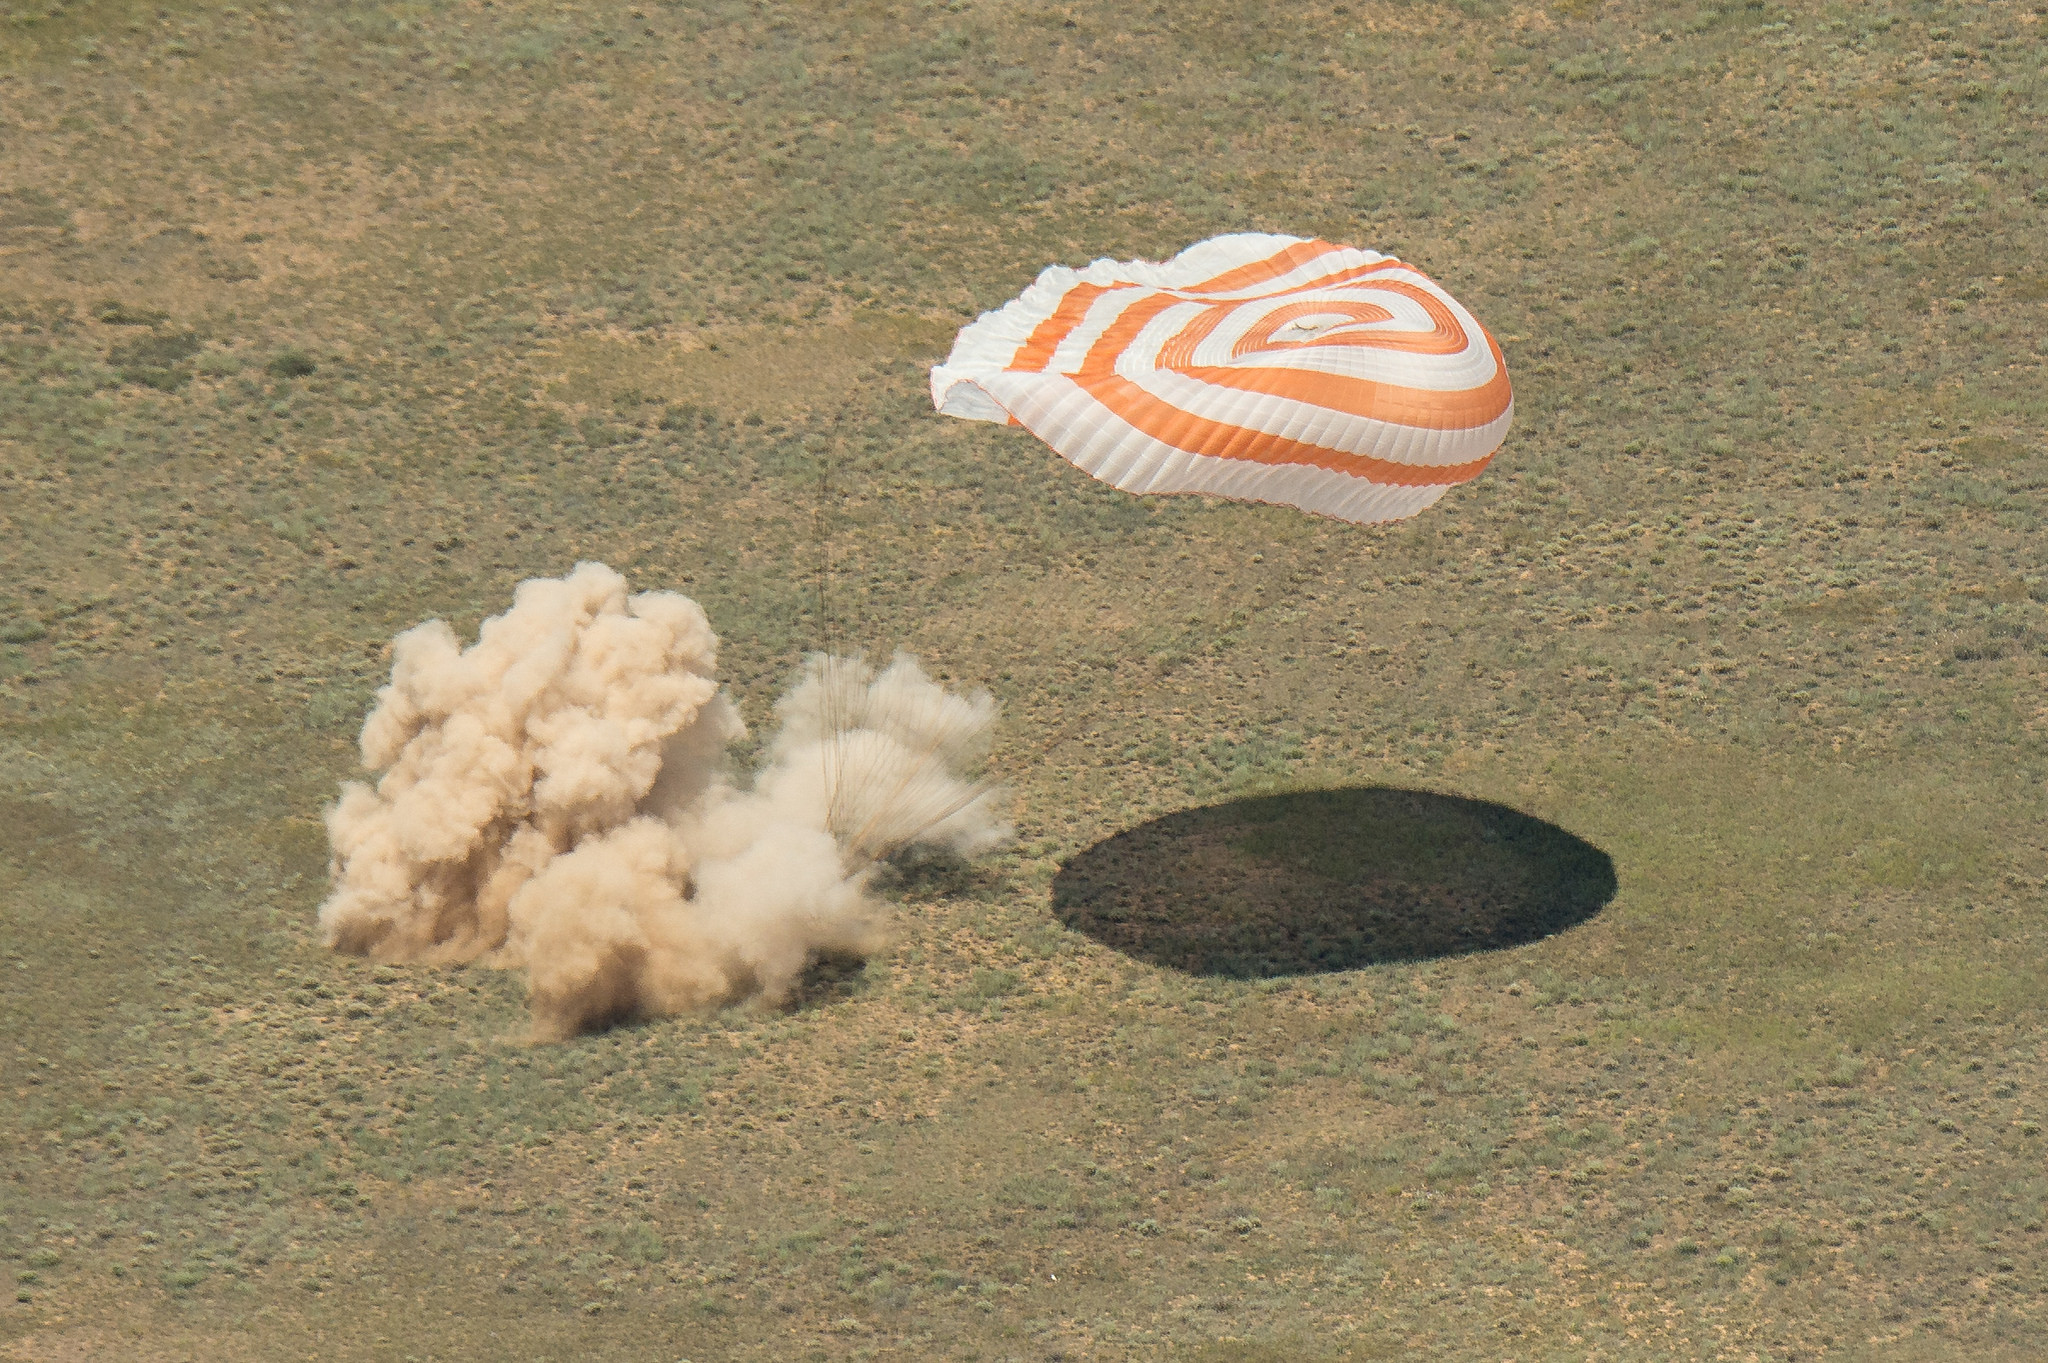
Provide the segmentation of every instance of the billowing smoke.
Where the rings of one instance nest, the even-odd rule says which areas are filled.
[[[624,1020],[720,1006],[749,998],[784,1001],[810,965],[827,956],[865,956],[881,946],[880,915],[868,883],[880,860],[902,852],[982,853],[1006,840],[988,787],[964,775],[985,759],[996,706],[988,696],[949,693],[903,654],[879,673],[859,659],[814,655],[777,708],[779,724],[750,780],[736,776],[728,753],[747,730],[715,678],[717,639],[698,604],[672,592],[628,594],[623,577],[601,564],[583,563],[565,578],[527,580],[466,650],[446,623],[432,620],[396,637],[392,674],[362,730],[362,758],[377,784],[347,783],[327,815],[333,888],[318,917],[331,948],[393,962],[482,962],[526,971],[536,1038],[557,1039]]]

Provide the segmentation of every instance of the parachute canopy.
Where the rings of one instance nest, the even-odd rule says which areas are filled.
[[[1200,493],[1286,505],[1362,524],[1410,517],[1483,470],[1509,430],[1513,398],[1499,345],[1466,309],[1419,269],[1375,252],[1283,235],[1235,234],[1199,242],[1165,263],[1098,261],[1083,270],[1051,266],[1020,297],[962,329],[946,362],[930,372],[934,405],[941,414],[1024,426],[1085,472],[1124,490],[1139,493]]]

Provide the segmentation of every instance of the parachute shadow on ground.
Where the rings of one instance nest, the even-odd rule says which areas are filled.
[[[1529,943],[1573,927],[1598,913],[1617,892],[1615,868],[1608,854],[1563,829],[1500,804],[1423,791],[1373,786],[1271,794],[1178,812],[1121,832],[1073,856],[1055,876],[1054,910],[1064,924],[1134,958],[1197,975],[1260,978],[1335,972],[1379,963],[1455,956]]]

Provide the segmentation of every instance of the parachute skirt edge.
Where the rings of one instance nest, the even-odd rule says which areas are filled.
[[[1065,400],[1054,398],[1016,413],[1016,419],[1074,466],[1119,490],[1142,495],[1203,495],[1286,506],[1363,525],[1407,518],[1436,503],[1453,484],[1447,482],[1402,485],[1372,482],[1350,473],[1305,464],[1257,462],[1195,453],[1146,436],[1114,416],[1100,413],[1084,392],[1074,387]]]

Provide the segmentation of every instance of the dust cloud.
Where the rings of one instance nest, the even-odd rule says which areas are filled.
[[[583,563],[564,578],[527,580],[466,649],[448,624],[433,619],[394,639],[392,672],[361,732],[362,759],[376,783],[348,782],[327,812],[332,887],[318,920],[330,948],[389,962],[481,962],[526,973],[535,1038],[550,1041],[624,1021],[722,1006],[748,999],[786,1001],[809,965],[828,956],[868,956],[884,943],[881,913],[869,886],[876,865],[897,853],[981,854],[1007,840],[991,787],[966,775],[985,760],[997,707],[987,694],[959,695],[934,682],[905,654],[879,671],[858,658],[814,655],[776,707],[777,724],[750,776],[737,773],[730,752],[748,731],[716,678],[718,639],[697,603],[668,591],[628,592],[624,578],[603,564]]]

